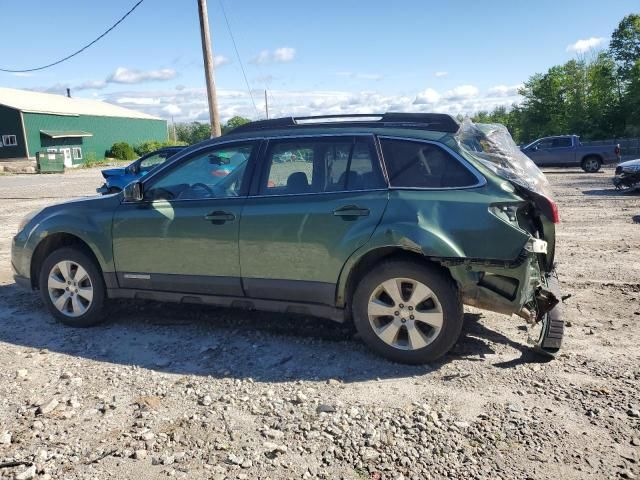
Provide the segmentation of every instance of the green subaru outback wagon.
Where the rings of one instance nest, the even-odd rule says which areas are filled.
[[[381,115],[356,115],[273,119],[246,124],[221,137],[187,148],[143,179],[128,185],[122,193],[55,204],[25,218],[13,242],[12,259],[16,282],[39,292],[50,313],[65,324],[84,328],[102,321],[108,299],[127,298],[204,304],[320,316],[342,322],[353,321],[362,339],[374,351],[397,362],[420,363],[435,360],[453,347],[462,329],[464,304],[509,315],[516,314],[530,324],[536,349],[553,355],[560,347],[563,330],[554,265],[556,209],[543,174],[518,149],[503,126],[458,122],[448,115],[389,113]],[[236,166],[226,177],[216,174],[220,158],[233,158]]]

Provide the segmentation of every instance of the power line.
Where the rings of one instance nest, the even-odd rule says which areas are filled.
[[[224,5],[224,0],[219,0],[219,1],[225,20],[234,48],[245,82],[246,86],[256,113],[257,115],[261,115],[256,105],[251,88],[250,87],[242,61],[231,28]]]
[[[0,71],[11,73],[24,73],[38,71],[57,65],[81,53],[93,45],[113,30],[139,6],[145,0],[140,0],[114,24],[98,37],[88,44],[71,54],[55,62],[40,67],[25,69],[14,69],[0,68]]]

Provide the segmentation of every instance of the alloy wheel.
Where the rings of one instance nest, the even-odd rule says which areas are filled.
[[[393,278],[383,282],[375,288],[369,299],[368,307],[368,315],[369,321],[376,335],[387,344],[395,348],[405,350],[416,350],[426,347],[434,341],[442,329],[444,317],[441,305],[437,297],[429,287],[418,281],[407,278]]]
[[[585,168],[587,172],[595,172],[599,169],[600,165],[598,160],[591,158],[585,160]]]
[[[56,309],[66,316],[71,317],[78,317],[86,313],[92,304],[94,291],[91,279],[85,268],[73,261],[64,260],[59,262],[54,265],[49,274],[47,281],[48,292],[51,300]]]

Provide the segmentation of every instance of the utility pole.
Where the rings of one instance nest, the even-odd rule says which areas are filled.
[[[268,100],[267,91],[265,88],[264,93],[265,105],[266,119],[269,119],[269,111]]]
[[[210,37],[207,7],[206,0],[198,0],[198,5],[204,64],[211,125],[211,137],[217,137],[221,135],[221,129],[218,110],[215,82],[213,61]]]

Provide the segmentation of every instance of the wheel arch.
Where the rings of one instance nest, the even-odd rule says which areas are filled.
[[[594,158],[600,161],[601,165],[604,161],[603,156],[597,153],[587,153],[582,157],[580,162],[581,164],[582,165],[585,161],[586,160],[590,158]]]
[[[383,261],[396,260],[413,262],[431,268],[437,269],[451,278],[451,274],[447,268],[442,266],[439,262],[432,259],[419,252],[398,246],[383,246],[369,251],[357,259],[356,263],[351,267],[346,275],[341,276],[337,300],[338,306],[344,307],[347,313],[346,318],[350,318],[351,301],[356,287],[361,279],[378,264]]]
[[[30,269],[30,278],[32,287],[34,290],[39,288],[39,279],[42,266],[46,258],[53,252],[61,248],[68,247],[72,247],[78,249],[89,256],[95,263],[101,274],[104,276],[101,264],[95,253],[87,242],[75,234],[64,232],[55,232],[43,238],[37,245],[31,258]]]

